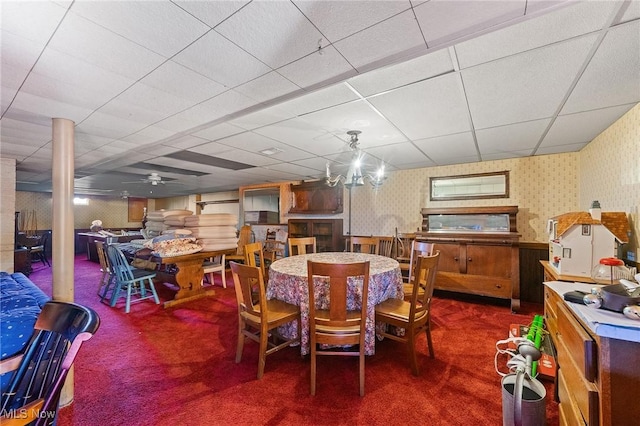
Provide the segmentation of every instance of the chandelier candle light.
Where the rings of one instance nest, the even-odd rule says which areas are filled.
[[[384,165],[382,164],[375,175],[367,174],[362,174],[361,161],[363,154],[359,147],[358,135],[362,132],[357,130],[352,130],[347,132],[350,137],[349,147],[353,152],[352,159],[346,176],[340,175],[332,177],[329,163],[326,164],[326,174],[325,181],[328,186],[334,187],[339,182],[343,182],[344,186],[348,188],[355,186],[363,186],[365,178],[375,188],[380,187],[386,178],[384,174]]]

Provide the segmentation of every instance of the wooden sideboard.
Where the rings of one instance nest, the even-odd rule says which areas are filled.
[[[559,369],[556,386],[559,403],[559,425],[596,425],[609,426],[636,425],[640,416],[640,404],[637,399],[640,386],[640,324],[619,314],[564,301],[562,295],[571,290],[589,291],[592,284],[553,281],[545,283],[545,318],[546,326],[556,349]]]
[[[519,245],[519,234],[517,234],[515,218],[518,208],[514,206],[500,206],[496,207],[452,208],[436,208],[422,209],[423,221],[422,232],[417,233],[416,239],[436,244],[434,249],[441,251],[435,289],[473,294],[511,300],[511,310],[518,311],[520,306]],[[500,228],[495,229],[483,222],[492,221],[499,216]],[[460,225],[447,226],[448,216],[454,218],[452,222]],[[434,223],[438,217],[438,224]]]

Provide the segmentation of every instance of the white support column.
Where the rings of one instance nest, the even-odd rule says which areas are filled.
[[[53,185],[52,204],[52,245],[53,299],[68,302],[74,302],[74,210],[73,206],[74,190],[74,122],[68,119],[52,118],[53,155],[52,160],[52,181]],[[60,399],[60,405],[64,406],[73,402],[74,386],[73,368],[67,377]]]

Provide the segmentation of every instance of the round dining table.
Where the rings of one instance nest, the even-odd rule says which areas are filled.
[[[388,257],[370,254],[345,252],[327,252],[298,255],[280,259],[272,263],[269,269],[269,277],[267,287],[267,298],[281,300],[299,306],[301,311],[301,334],[300,339],[301,355],[309,354],[309,323],[307,261],[330,263],[352,263],[370,261],[370,267],[365,344],[365,355],[373,355],[375,351],[376,326],[375,321],[375,305],[391,298],[403,299],[403,283],[399,263],[395,260]],[[361,309],[362,293],[362,280],[350,279],[348,285],[348,309],[357,310]],[[328,305],[328,282],[321,280],[314,280],[316,304],[317,309],[326,309]],[[285,337],[295,337],[297,333],[297,323],[293,322],[279,327],[279,332]]]

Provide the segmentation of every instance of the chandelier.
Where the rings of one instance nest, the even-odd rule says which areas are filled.
[[[326,185],[333,187],[342,182],[346,188],[350,188],[356,186],[363,186],[366,179],[374,188],[380,187],[386,178],[384,174],[384,165],[381,165],[374,175],[362,172],[362,160],[363,154],[358,145],[358,135],[362,132],[358,130],[351,130],[346,133],[350,136],[349,147],[353,153],[346,176],[340,175],[332,177],[329,163],[326,164],[326,174],[325,181]]]

